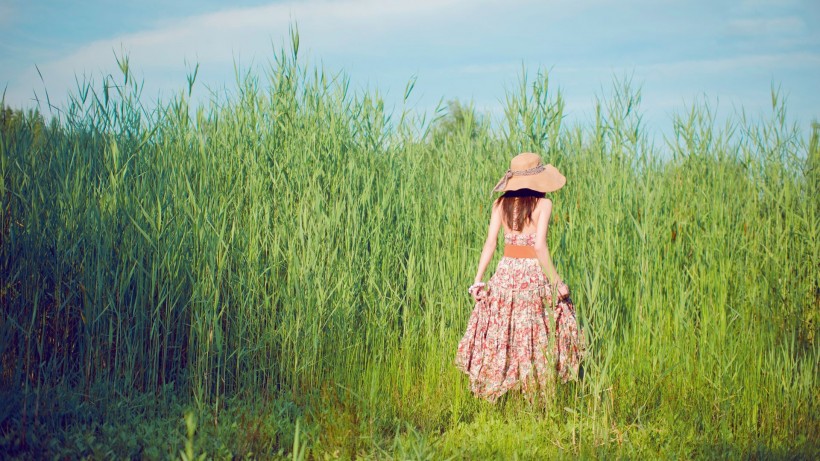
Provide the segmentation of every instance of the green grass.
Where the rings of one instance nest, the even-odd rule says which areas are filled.
[[[295,33],[291,49],[276,51],[265,73],[238,73],[236,90],[195,109],[189,106],[191,86],[170,101],[147,110],[125,59],[121,80],[81,84],[57,121],[47,123],[35,112],[4,111],[0,136],[1,215],[0,290],[0,448],[8,457],[165,457],[204,454],[214,457],[528,458],[577,457],[652,458],[818,457],[818,315],[820,308],[820,128],[808,142],[787,122],[785,102],[773,92],[772,113],[762,120],[740,115],[720,127],[707,104],[684,108],[674,120],[674,136],[664,144],[651,143],[640,119],[640,91],[616,81],[612,99],[598,102],[595,120],[588,125],[564,126],[562,97],[539,72],[508,92],[504,121],[495,126],[465,110],[457,119],[434,122],[410,113],[388,113],[376,92],[352,90],[346,76],[300,64]],[[528,150],[539,152],[566,175],[569,184],[556,195],[549,244],[558,269],[571,288],[590,344],[583,381],[563,387],[547,410],[531,408],[514,394],[494,406],[474,399],[452,358],[472,307],[466,294],[486,232],[492,186],[515,153]]]

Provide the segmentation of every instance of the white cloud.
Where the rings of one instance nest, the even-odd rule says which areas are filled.
[[[297,22],[300,33],[302,51],[319,48],[323,55],[377,46],[382,33],[399,29],[433,16],[452,15],[472,4],[467,0],[419,0],[411,1],[346,0],[338,1],[317,0],[304,2],[296,0],[250,8],[234,9],[190,17],[176,22],[159,24],[157,28],[92,42],[56,60],[38,64],[53,101],[63,101],[75,85],[75,75],[118,74],[114,54],[128,54],[131,65],[146,82],[146,95],[151,96],[152,91],[160,91],[174,75],[180,80],[170,88],[178,89],[184,85],[185,61],[201,63],[200,78],[211,72],[219,73],[218,80],[224,83],[225,72],[231,72],[235,60],[245,67],[252,60],[266,63],[272,51],[272,44],[277,47],[286,39],[288,28]],[[7,103],[14,105],[29,105],[34,89],[42,87],[36,69],[32,65],[8,83]]]
[[[714,59],[684,60],[637,66],[636,70],[641,73],[653,73],[663,75],[702,74],[709,74],[735,72],[752,69],[761,69],[765,70],[776,69],[785,70],[799,68],[820,68],[820,53],[798,52],[791,53],[748,55]]]
[[[744,8],[778,7],[789,6],[793,6],[801,3],[801,0],[743,0],[739,2],[740,6]]]
[[[728,22],[728,30],[730,34],[755,36],[771,34],[781,35],[785,34],[789,35],[803,32],[805,28],[805,23],[801,18],[794,16],[789,17],[767,18],[751,18],[735,19]]]
[[[522,62],[498,62],[500,63],[472,64],[458,67],[458,72],[469,74],[477,74],[500,73],[507,75],[512,75],[521,71],[522,66]]]
[[[13,5],[11,0],[0,0],[0,26],[7,26],[12,23],[16,15],[16,9],[15,5]]]

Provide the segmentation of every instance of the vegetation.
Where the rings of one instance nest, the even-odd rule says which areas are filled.
[[[148,110],[124,58],[122,80],[81,84],[58,119],[47,124],[39,114],[4,110],[0,135],[0,310],[0,450],[7,458],[84,457],[213,457],[532,458],[612,456],[632,458],[819,457],[818,322],[820,307],[819,126],[808,143],[787,121],[784,102],[774,93],[771,117],[760,121],[740,115],[719,128],[708,105],[694,105],[674,118],[674,136],[661,147],[649,141],[640,117],[640,92],[619,81],[612,99],[599,102],[593,125],[564,126],[561,93],[550,88],[543,72],[508,93],[504,120],[497,127],[463,107],[442,125],[408,113],[390,114],[374,93],[352,91],[346,77],[300,64],[297,34],[290,49],[276,52],[266,75],[240,74],[235,92],[195,108],[189,105],[194,76],[176,98]],[[494,406],[473,398],[452,360],[472,306],[465,292],[482,246],[493,186],[513,154],[529,150],[540,152],[570,180],[556,196],[549,243],[558,268],[572,290],[590,345],[582,381],[563,386],[547,410],[532,408],[513,393]]]

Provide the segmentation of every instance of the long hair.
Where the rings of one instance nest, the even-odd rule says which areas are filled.
[[[502,219],[512,231],[519,232],[523,229],[526,224],[531,221],[533,212],[539,198],[543,198],[547,194],[529,189],[519,189],[506,192],[495,201],[502,207]]]

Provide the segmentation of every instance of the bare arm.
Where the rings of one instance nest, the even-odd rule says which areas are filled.
[[[497,245],[498,232],[501,226],[501,208],[495,204],[493,206],[488,232],[479,261],[477,270],[474,282],[477,283],[483,279],[484,273],[491,260]]]
[[[536,256],[550,281],[551,285],[556,286],[562,282],[553,264],[547,243],[547,237],[549,224],[552,208],[552,202],[548,199],[540,200],[537,206],[540,210],[537,224],[535,248]]]

